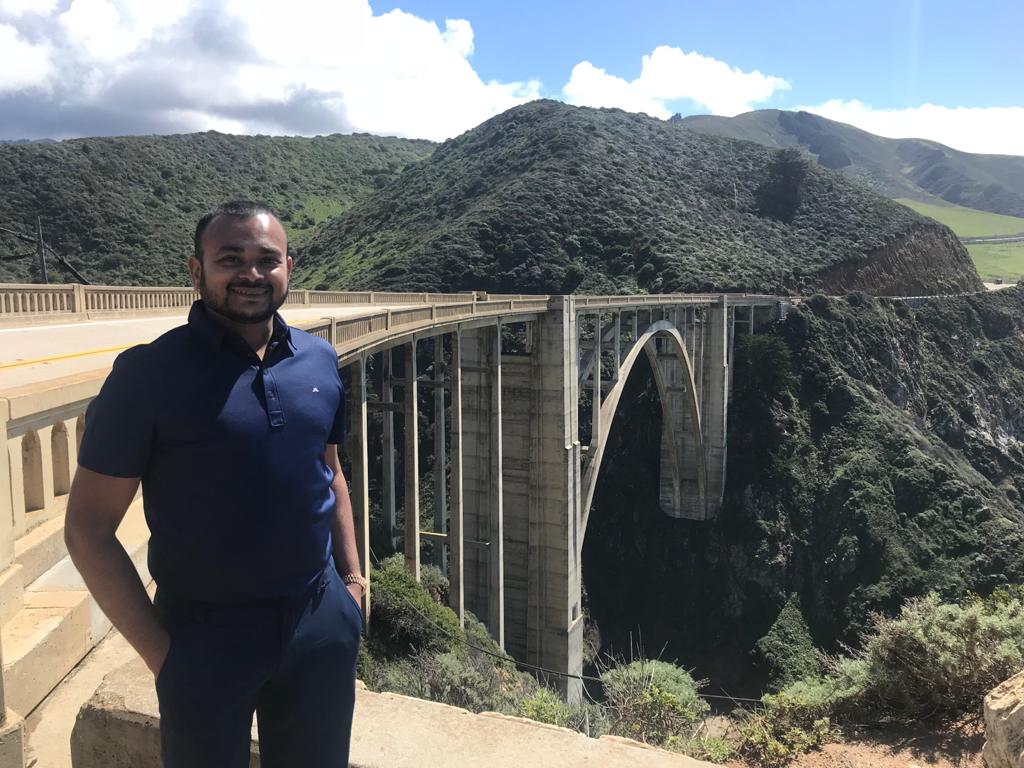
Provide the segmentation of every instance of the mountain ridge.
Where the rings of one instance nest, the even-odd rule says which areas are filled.
[[[400,177],[317,229],[297,258],[297,277],[305,287],[562,293],[573,292],[694,292],[738,290],[789,292],[866,290],[875,293],[954,293],[982,288],[965,250],[945,227],[814,164],[750,143],[684,131],[665,121],[612,109],[589,109],[542,99],[510,110],[441,145],[425,161],[406,167]],[[866,268],[889,252],[890,268]]]
[[[928,202],[939,200],[989,212],[1020,216],[1024,215],[1024,157],[963,152],[931,140],[915,138],[895,139],[881,137],[850,125],[802,111],[757,110],[730,117],[695,115],[674,120],[677,125],[700,133],[750,141],[775,148],[798,147],[812,155],[823,165],[867,184],[881,193],[893,198],[908,197]]]

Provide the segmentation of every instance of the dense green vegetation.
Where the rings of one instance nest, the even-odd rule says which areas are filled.
[[[831,269],[863,260],[916,234],[947,230],[807,160],[787,169],[779,163],[779,153],[748,143],[705,136],[641,115],[573,107],[558,102],[538,101],[511,110],[440,146],[427,161],[406,168],[401,177],[318,229],[301,253],[297,276],[305,286],[326,288],[475,289],[518,292],[650,292],[724,290],[803,291],[823,285]],[[928,288],[936,293],[980,287],[965,252],[954,246],[916,254]]]
[[[834,724],[847,722],[904,724],[945,723],[967,717],[979,718],[984,695],[1024,666],[1024,604],[1020,587],[998,590],[984,600],[972,595],[959,603],[942,603],[934,593],[909,601],[895,618],[876,616],[859,649],[827,659],[828,673],[810,675],[794,682],[777,694],[763,697],[763,708],[751,716],[743,730],[741,750],[757,764],[766,768],[783,765],[796,754],[837,736]]]
[[[145,285],[174,285],[186,283],[185,258],[191,251],[195,222],[208,208],[233,197],[265,200],[279,211],[293,244],[302,244],[318,223],[347,209],[371,190],[397,175],[404,166],[430,154],[433,143],[362,135],[301,138],[226,135],[211,133],[175,136],[78,139],[53,144],[0,145],[0,226],[32,235],[37,215],[42,219],[45,240],[94,283]],[[0,232],[0,281],[33,281],[36,277],[32,259],[6,260],[33,248]],[[54,265],[51,281],[73,281]]]
[[[834,169],[892,198],[911,198],[933,204],[944,202],[979,210],[1024,217],[1024,157],[976,154],[959,151],[933,141],[917,139],[888,139],[814,114],[781,110],[758,110],[733,117],[702,115],[683,118],[680,122],[685,128],[707,134],[751,141],[775,148],[797,147],[807,152],[825,167]]]
[[[777,626],[794,593],[813,644],[827,650],[858,644],[877,612],[894,616],[908,599],[931,592],[954,602],[970,592],[985,594],[1002,584],[1024,582],[1024,343],[1024,289],[1009,289],[996,293],[932,301],[918,309],[853,293],[845,299],[812,298],[772,330],[738,339],[733,374],[726,499],[720,517],[710,524],[673,520],[659,513],[657,497],[659,407],[641,372],[630,381],[623,399],[632,406],[618,415],[582,554],[590,608],[607,647],[625,648],[639,626],[649,647],[668,645],[666,655],[696,665],[701,674],[734,693],[757,693],[771,677],[784,683],[804,661],[782,658],[776,642],[762,641],[759,654],[751,655],[762,636],[800,638],[798,622]]]

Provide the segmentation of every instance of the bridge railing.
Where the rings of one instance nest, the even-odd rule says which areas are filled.
[[[198,297],[198,292],[188,287],[147,287],[101,286],[70,284],[0,284],[0,323],[8,325],[23,322],[27,324],[93,319],[100,317],[179,313],[188,308]],[[403,305],[412,304],[451,305],[477,302],[479,296],[474,293],[409,293],[366,291],[353,292],[337,291],[292,290],[286,299],[285,306]]]

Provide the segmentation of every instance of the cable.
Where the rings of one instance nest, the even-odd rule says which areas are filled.
[[[485,655],[507,662],[511,662],[518,667],[540,673],[588,682],[603,683],[599,677],[584,675],[578,675],[531,664],[514,659],[510,656],[498,654],[470,643],[466,638],[455,635],[446,628],[438,624],[425,614],[403,594],[403,601],[429,624],[453,640],[462,644],[467,647]],[[735,703],[744,702],[756,704],[762,703],[757,699],[707,694],[697,694],[699,698],[730,701]],[[370,553],[375,565],[380,569],[380,561],[371,548]]]

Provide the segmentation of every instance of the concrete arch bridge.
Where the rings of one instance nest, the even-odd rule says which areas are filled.
[[[418,576],[424,553],[445,570],[451,582],[450,602],[461,619],[468,609],[482,619],[496,640],[519,660],[574,676],[582,670],[581,553],[591,504],[624,386],[640,356],[647,357],[663,407],[660,496],[662,511],[675,517],[704,521],[717,515],[725,479],[726,425],[734,335],[787,311],[789,299],[756,295],[545,296],[292,291],[284,310],[290,322],[332,343],[349,392],[350,433],[346,447],[358,541],[364,569],[369,572],[371,493],[395,539],[403,535],[406,566]],[[61,368],[74,354],[50,355],[37,366],[0,356],[0,498],[0,615],[3,667],[0,705],[27,714],[109,628],[90,602],[62,547],[63,514],[88,402],[97,394],[117,349],[101,332],[138,333],[129,343],[150,340],[161,317],[176,325],[197,295],[188,288],[0,285],[0,328],[8,351],[23,337],[33,358],[52,334],[69,347],[103,347],[82,352],[87,367]],[[147,533],[138,507],[135,528],[119,530],[140,571],[144,571]],[[433,525],[420,527],[420,506],[433,510]],[[579,695],[578,682],[562,677],[567,695]]]
[[[726,429],[734,335],[786,312],[789,301],[772,296],[716,295],[549,297],[479,295],[470,316],[461,315],[469,306],[448,305],[415,328],[394,327],[359,333],[349,343],[342,338],[352,328],[334,327],[340,365],[347,370],[352,409],[349,449],[359,545],[368,567],[370,487],[377,486],[384,515],[393,533],[403,507],[406,567],[418,575],[423,541],[432,541],[431,558],[450,578],[450,603],[461,619],[469,609],[485,623],[494,638],[518,660],[574,676],[582,672],[581,552],[590,511],[615,415],[628,377],[640,355],[647,357],[662,404],[660,503],[665,515],[703,521],[717,515],[725,485]],[[380,481],[371,483],[369,417],[382,412]],[[433,530],[420,530],[420,492],[430,481]],[[430,440],[434,466],[420,467],[420,442]],[[427,436],[418,434],[423,404],[432,412]],[[570,698],[580,694],[577,680],[561,679]],[[401,448],[401,478],[395,468]]]

